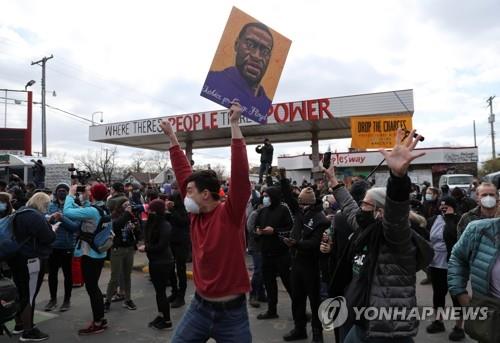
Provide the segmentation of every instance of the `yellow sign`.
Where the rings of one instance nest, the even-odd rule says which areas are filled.
[[[351,147],[358,149],[368,149],[391,148],[395,146],[395,135],[398,127],[410,131],[412,128],[412,117],[407,114],[402,115],[380,116],[361,116],[351,117],[351,134],[352,138]]]

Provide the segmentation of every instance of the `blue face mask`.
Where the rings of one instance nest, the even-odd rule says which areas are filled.
[[[267,196],[266,195],[263,199],[263,206],[265,207],[269,207],[271,205],[271,201],[269,197]]]
[[[4,212],[6,211],[8,207],[6,203],[2,202],[0,202],[0,212]]]

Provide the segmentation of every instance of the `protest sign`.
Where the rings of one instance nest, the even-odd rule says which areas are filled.
[[[398,127],[408,131],[412,130],[412,117],[409,115],[387,116],[359,116],[351,117],[351,134],[352,138],[351,147],[358,149],[368,149],[391,148],[395,146],[395,133]]]
[[[267,122],[267,117],[284,65],[291,44],[290,40],[235,7],[233,7],[202,90],[200,95],[227,108],[231,107],[231,102],[237,98],[242,106],[242,115],[252,120],[262,124]]]

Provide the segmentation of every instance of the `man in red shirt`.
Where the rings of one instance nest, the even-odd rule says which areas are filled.
[[[234,342],[243,343],[252,341],[249,325],[245,294],[251,289],[245,261],[245,211],[250,195],[249,169],[245,142],[239,124],[241,113],[241,106],[234,101],[230,110],[230,118],[232,139],[231,148],[231,181],[229,191],[225,202],[221,202],[219,194],[220,182],[213,170],[192,171],[191,166],[181,149],[172,127],[167,120],[163,120],[160,126],[170,141],[170,156],[181,194],[184,199],[185,206],[190,215],[193,262],[193,274],[196,291],[193,301],[177,327],[172,342],[204,342],[211,338],[219,342]]]

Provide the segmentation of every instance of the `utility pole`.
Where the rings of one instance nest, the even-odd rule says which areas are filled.
[[[476,129],[476,124],[474,119],[473,121],[473,126],[474,142],[474,147],[477,147]]]
[[[42,102],[41,106],[42,114],[42,156],[45,157],[47,156],[47,143],[46,120],[46,111],[45,88],[46,84],[45,81],[46,75],[45,70],[46,62],[54,57],[52,55],[48,57],[44,57],[36,62],[32,62],[31,65],[35,65],[36,64],[42,66],[42,78],[41,83],[42,87],[41,94]]]
[[[495,116],[493,113],[493,100],[496,96],[490,96],[487,100],[489,108],[490,108],[490,115],[488,119],[489,124],[490,122],[491,128],[492,150],[492,159],[496,159],[495,140],[494,124],[495,120]]]

